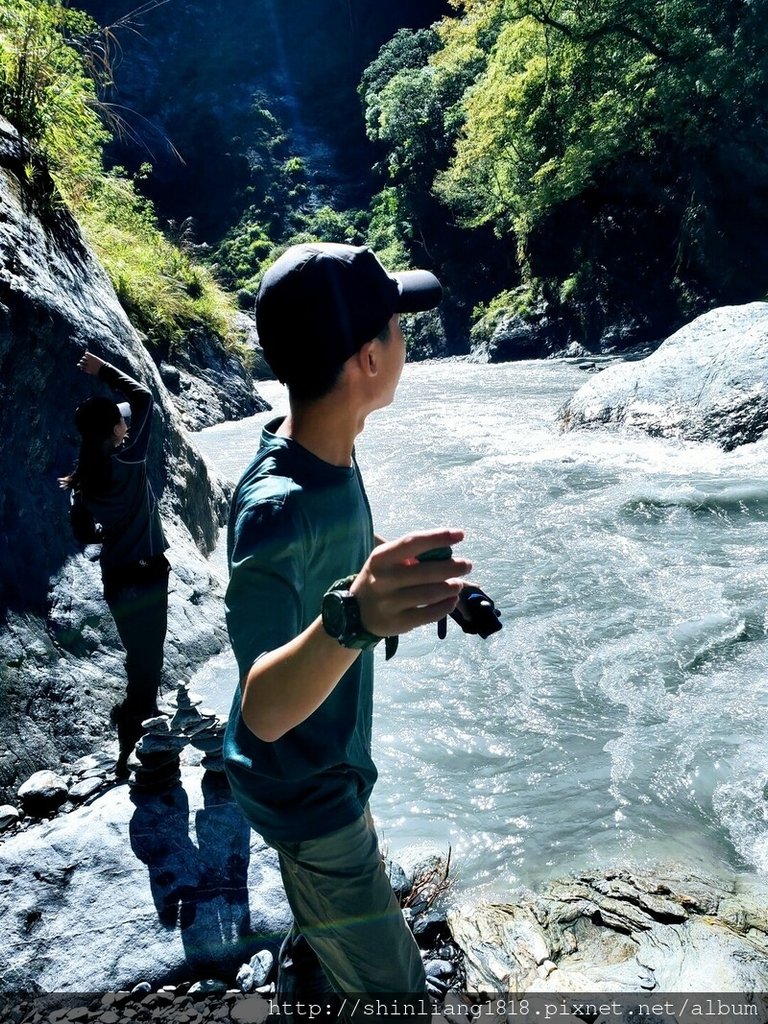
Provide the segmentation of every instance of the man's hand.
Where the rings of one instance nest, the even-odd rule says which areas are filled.
[[[77,364],[78,368],[87,374],[92,375],[98,375],[101,368],[106,363],[103,359],[87,351],[86,351]]]
[[[463,539],[463,531],[446,529],[415,533],[391,542],[383,543],[372,552],[350,588],[359,601],[363,629],[379,636],[393,636],[442,618],[455,608],[462,585],[460,578],[471,570],[471,563],[463,559],[419,562],[416,556],[431,549],[451,546]],[[359,650],[344,647],[326,633],[320,617],[294,639],[257,659],[243,679],[242,715],[246,725],[261,741],[274,742],[305,720],[321,705],[360,654]]]
[[[464,538],[462,530],[443,529],[414,533],[381,545],[372,552],[350,588],[357,598],[364,628],[377,636],[399,635],[422,625],[437,621],[452,612],[456,607],[462,587],[460,577],[471,571],[472,565],[468,560],[454,557],[444,560],[420,562],[416,556],[433,548],[450,547]]]

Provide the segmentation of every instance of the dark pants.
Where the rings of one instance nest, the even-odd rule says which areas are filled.
[[[269,841],[277,853],[287,897],[295,922],[280,952],[277,998],[283,1010],[283,1020],[297,1019],[289,1010],[300,1002],[323,1002],[316,997],[333,990],[340,995],[386,993],[427,998],[426,979],[418,947],[404,919],[385,871],[372,818],[367,807],[364,814],[350,825],[318,839],[297,843]],[[342,1013],[338,1019],[356,1019]]]
[[[125,700],[113,711],[113,720],[117,727],[121,759],[125,761],[143,732],[141,722],[157,713],[157,698],[162,675],[164,643],[167,629],[168,587],[168,575],[170,567],[164,555],[133,565],[104,571],[104,593],[126,653],[125,661],[127,684]]]

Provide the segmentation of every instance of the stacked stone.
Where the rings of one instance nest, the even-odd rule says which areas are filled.
[[[190,744],[204,754],[201,764],[204,769],[224,773],[223,752],[223,742],[226,722],[218,717],[212,710],[197,708],[203,701],[189,694],[186,684],[178,683],[175,710],[171,726],[172,730],[179,728],[188,739]]]
[[[189,693],[186,682],[178,682],[175,696],[167,700],[161,714],[142,723],[146,731],[137,744],[129,765],[133,772],[132,785],[142,789],[160,789],[172,786],[180,780],[180,753],[189,743],[203,752],[201,766],[207,770],[224,773],[222,750],[226,723],[210,710],[198,708],[203,699]]]
[[[180,753],[187,744],[187,738],[182,734],[173,732],[167,715],[161,714],[143,722],[142,726],[146,731],[137,743],[133,753],[129,759],[128,766],[132,771],[131,785],[139,789],[163,789],[171,787],[180,781]]]

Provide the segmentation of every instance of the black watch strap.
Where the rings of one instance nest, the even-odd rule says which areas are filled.
[[[324,628],[329,635],[338,641],[340,645],[352,649],[368,650],[376,646],[383,638],[366,630],[362,623],[358,601],[349,589],[356,576],[355,574],[334,582],[323,597],[321,617]]]

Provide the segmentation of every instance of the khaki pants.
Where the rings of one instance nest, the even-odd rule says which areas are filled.
[[[302,935],[307,940],[335,991],[340,994],[426,994],[425,975],[419,950],[403,916],[386,874],[370,812],[366,807],[365,814],[348,826],[321,838],[297,843],[271,843],[278,853],[286,894],[295,919],[292,936]]]

